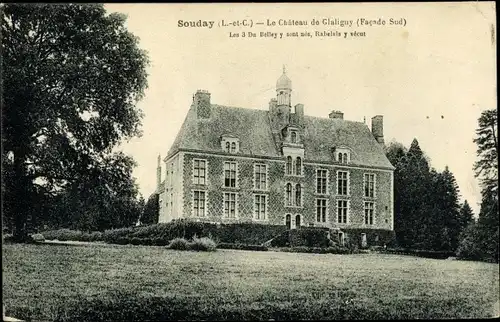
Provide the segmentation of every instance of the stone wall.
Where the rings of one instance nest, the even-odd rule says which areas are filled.
[[[305,162],[302,176],[285,176],[285,160],[258,159],[233,155],[222,155],[194,153],[185,152],[183,159],[183,178],[182,182],[183,200],[182,217],[187,218],[192,217],[192,190],[202,190],[207,192],[207,217],[200,220],[217,222],[238,221],[252,221],[254,214],[254,194],[258,193],[268,196],[267,203],[268,207],[266,224],[285,224],[285,214],[291,214],[293,220],[297,214],[301,216],[301,225],[306,226],[317,226],[364,229],[375,229],[392,230],[392,213],[391,188],[392,172],[386,171],[357,168],[347,168],[336,165],[330,165],[312,164]],[[302,187],[302,207],[290,207],[285,205],[285,188],[288,181],[293,185],[300,183]],[[238,192],[237,219],[225,219],[223,215],[223,192]],[[207,160],[207,184],[203,186],[195,186],[192,179],[193,163],[194,158]],[[266,191],[258,191],[254,189],[254,167],[256,163],[268,165],[268,186]],[[224,180],[223,165],[224,161],[235,161],[238,165],[236,188],[224,188]],[[349,171],[350,188],[348,196],[337,196],[337,170]],[[328,170],[328,190],[326,195],[320,195],[316,193],[316,171],[320,167]],[[364,198],[363,177],[364,173],[376,173],[376,190],[374,198]],[[350,207],[348,224],[337,224],[337,199],[349,199]],[[327,223],[316,223],[316,198],[327,198]],[[375,223],[370,226],[364,225],[364,201],[375,201]]]

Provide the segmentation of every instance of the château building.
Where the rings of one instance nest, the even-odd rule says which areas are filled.
[[[383,118],[380,114],[371,119],[371,130],[365,123],[345,120],[341,111],[333,111],[325,118],[304,115],[304,104],[297,104],[292,108],[292,83],[284,69],[276,84],[276,98],[270,99],[268,110],[259,110],[224,106],[212,103],[210,93],[201,89],[196,92],[191,106],[176,138],[164,160],[166,173],[162,176],[160,156],[158,158],[157,181],[157,191],[159,195],[159,222],[167,222],[179,218],[222,223],[249,221],[265,224],[284,225],[292,229],[302,226],[320,226],[338,229],[342,231],[393,230],[393,167],[384,154]]]

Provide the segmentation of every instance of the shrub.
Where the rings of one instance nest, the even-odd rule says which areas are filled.
[[[188,241],[186,239],[182,238],[176,238],[172,240],[171,240],[169,244],[168,243],[167,248],[177,250],[188,250],[190,246]]]
[[[289,240],[290,230],[286,230],[279,235],[272,239],[270,243],[270,246],[275,247],[286,247],[290,246]]]
[[[327,234],[328,231],[322,228],[303,228],[290,231],[290,245],[293,246],[321,247],[328,247],[330,241]]]
[[[190,250],[201,251],[215,251],[217,246],[215,242],[211,239],[207,237],[202,237],[200,238],[194,237],[192,242],[188,245]]]
[[[35,242],[41,242],[45,241],[45,239],[43,235],[39,233],[37,233],[32,235],[31,236],[32,240]]]

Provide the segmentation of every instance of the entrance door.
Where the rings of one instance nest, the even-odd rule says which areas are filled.
[[[291,229],[291,215],[289,214],[288,213],[285,217],[285,222],[287,229]]]
[[[366,233],[362,233],[361,236],[361,246],[362,248],[366,248],[367,246],[367,240]]]
[[[295,227],[298,228],[299,228],[301,224],[301,220],[300,215],[296,215],[295,220]]]

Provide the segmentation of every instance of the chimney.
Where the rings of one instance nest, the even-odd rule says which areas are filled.
[[[197,115],[199,119],[205,119],[210,118],[211,110],[211,105],[210,98],[211,94],[208,91],[204,90],[198,90],[194,96],[193,101],[196,107]]]
[[[329,115],[329,118],[332,119],[343,119],[343,112],[339,111],[335,111],[336,110],[332,111]]]
[[[277,100],[276,98],[272,98],[269,102],[269,110],[271,113],[275,113],[276,111],[277,104]]]
[[[383,116],[381,115],[377,115],[373,117],[372,116],[372,120],[371,124],[372,128],[372,133],[375,138],[379,144],[384,145],[383,126]]]
[[[159,153],[157,160],[157,189],[158,191],[161,183],[161,156]]]
[[[295,119],[298,125],[303,125],[304,123],[304,105],[302,104],[296,104],[295,107]]]

